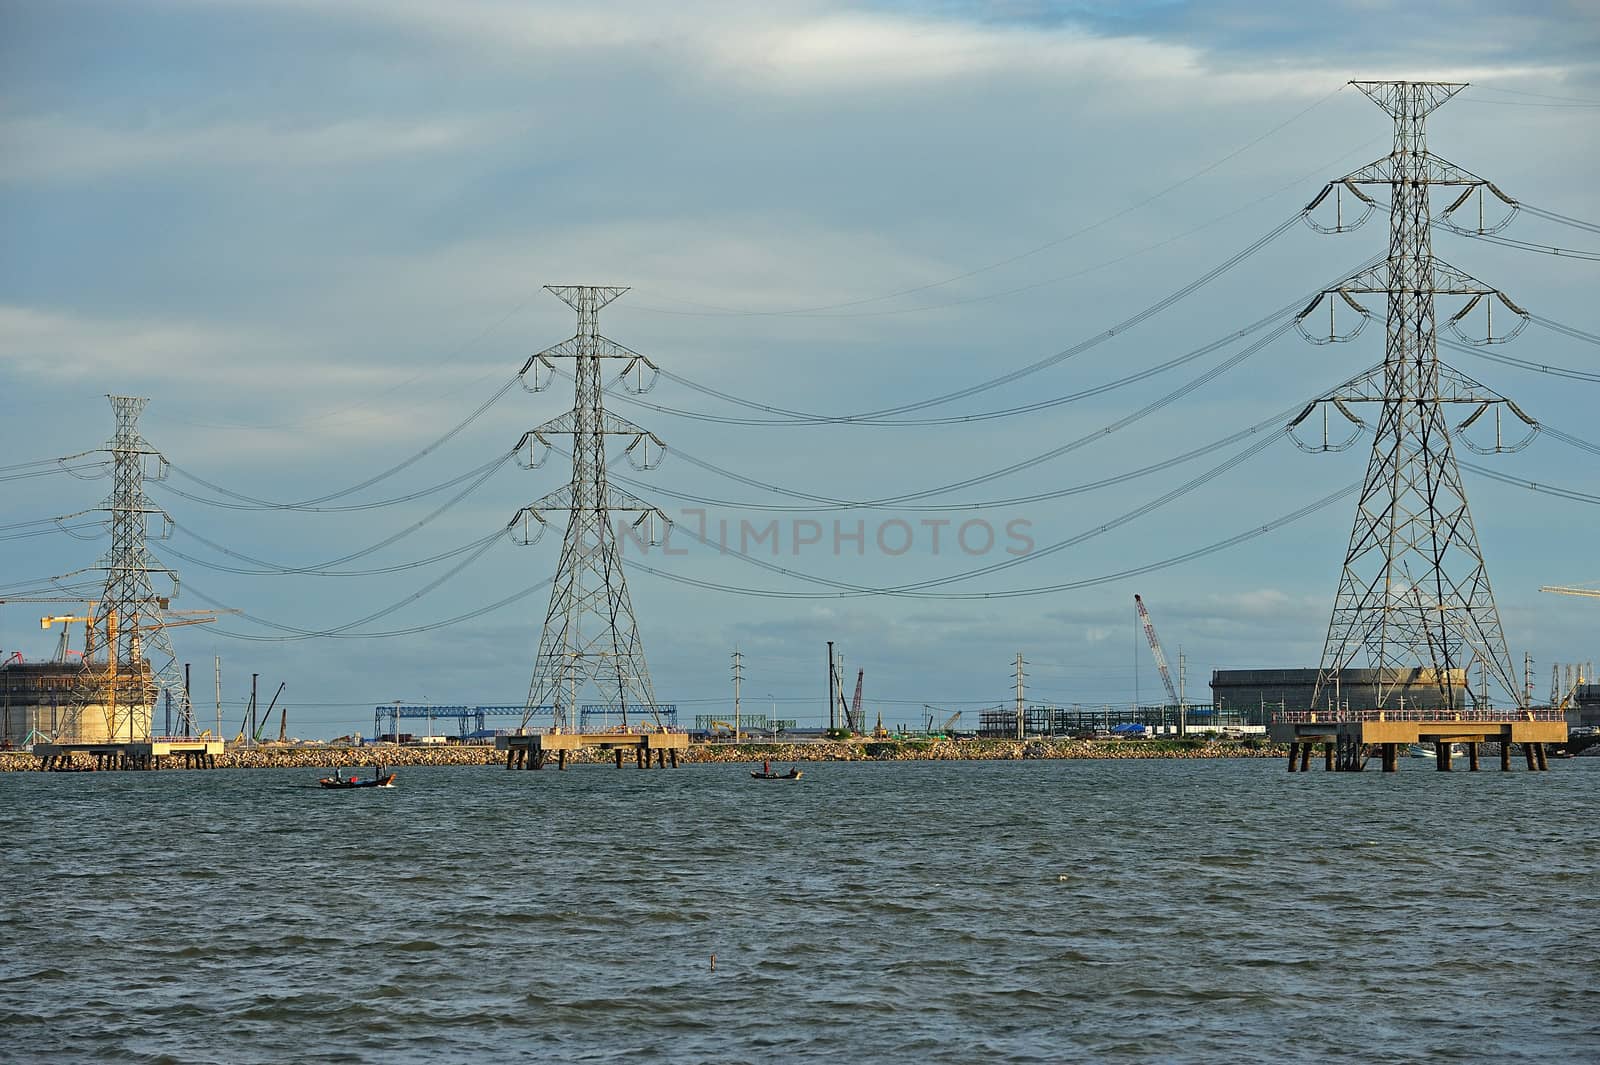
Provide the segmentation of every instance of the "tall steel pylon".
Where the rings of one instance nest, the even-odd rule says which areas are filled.
[[[165,478],[167,462],[139,433],[138,420],[148,398],[109,395],[115,418],[115,433],[107,448],[112,457],[112,492],[99,509],[106,512],[111,545],[97,567],[104,570],[105,580],[92,620],[94,654],[86,648],[83,670],[62,733],[69,738],[80,734],[82,718],[92,705],[103,708],[107,739],[120,742],[148,741],[158,697],[169,691],[184,710],[183,732],[193,731],[184,684],[166,628],[164,611],[178,590],[177,574],[159,563],[147,548],[148,537],[163,539],[170,534],[172,519],[144,493],[145,481]],[[156,595],[154,577],[168,578],[172,586],[165,596]]]
[[[1377,708],[1387,708],[1411,669],[1429,668],[1447,706],[1457,706],[1463,694],[1478,701],[1466,678],[1473,662],[1492,673],[1518,703],[1525,701],[1516,679],[1456,460],[1444,404],[1463,403],[1476,408],[1454,429],[1468,446],[1481,454],[1517,450],[1531,440],[1538,426],[1513,403],[1438,360],[1436,296],[1462,297],[1464,304],[1445,324],[1462,340],[1478,344],[1509,341],[1526,322],[1526,314],[1503,294],[1433,256],[1431,236],[1435,224],[1463,230],[1451,217],[1477,195],[1478,220],[1471,232],[1496,232],[1511,220],[1517,204],[1491,183],[1428,152],[1425,136],[1425,116],[1467,86],[1460,84],[1396,81],[1352,83],[1388,113],[1395,123],[1392,153],[1326,186],[1307,208],[1307,221],[1325,233],[1352,230],[1380,205],[1362,187],[1383,186],[1389,190],[1390,236],[1387,263],[1364,269],[1321,295],[1300,314],[1301,328],[1325,300],[1328,305],[1327,336],[1308,338],[1320,343],[1353,338],[1370,315],[1354,296],[1383,293],[1387,300],[1384,362],[1322,397],[1325,425],[1329,408],[1363,428],[1356,404],[1382,405],[1319,669],[1314,707],[1333,691],[1337,676],[1364,651],[1368,666],[1379,670]],[[1497,440],[1488,448],[1476,446],[1463,431],[1493,406]],[[1501,411],[1508,411],[1530,429],[1521,441],[1506,447],[1499,439]],[[1516,329],[1497,337],[1493,331],[1496,301],[1522,320]],[[1459,196],[1435,218],[1429,192],[1438,185],[1461,189]],[[1459,326],[1481,304],[1488,324],[1483,339],[1468,337]],[[1361,315],[1356,328],[1340,336],[1333,318],[1337,309],[1353,309]],[[1486,226],[1483,210],[1486,190],[1506,208],[1502,221]],[[1318,224],[1311,213],[1332,194],[1337,212],[1333,226]],[[1344,196],[1353,196],[1361,217],[1346,223]],[[1330,445],[1325,427],[1321,450],[1342,450],[1356,439]],[[1318,405],[1314,402],[1291,425],[1298,426]]]
[[[540,392],[555,373],[554,359],[574,359],[575,403],[571,410],[524,434],[518,446],[529,469],[540,465],[553,435],[572,436],[572,476],[569,484],[520,509],[511,523],[523,543],[534,543],[544,531],[546,511],[567,511],[569,518],[527,699],[523,727],[537,710],[552,709],[554,731],[571,731],[580,724],[580,702],[592,681],[607,711],[619,713],[625,725],[630,705],[656,715],[656,700],[623,569],[618,535],[653,541],[657,521],[666,524],[665,514],[607,481],[606,438],[612,436],[631,437],[624,453],[638,468],[651,469],[659,462],[662,444],[655,435],[604,409],[601,360],[624,359],[619,377],[635,391],[647,391],[657,369],[649,359],[606,338],[598,332],[598,311],[628,290],[622,286],[544,286],[579,314],[576,335],[528,359],[521,371],[525,387]],[[632,515],[625,530],[612,525],[615,515]]]

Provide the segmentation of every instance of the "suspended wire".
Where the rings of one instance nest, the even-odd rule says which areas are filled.
[[[162,552],[210,570],[239,575],[277,576],[289,574],[332,577],[357,577],[395,573],[419,568],[463,554],[503,534],[503,530],[497,530],[488,536],[423,559],[381,567],[355,570],[311,569],[295,569],[273,565],[268,568],[249,569],[229,566],[196,558],[168,545],[163,545]]]
[[[807,574],[784,567],[691,532],[690,538],[763,569],[860,595],[896,594],[920,591],[985,576],[1049,556],[1114,530],[1173,502],[1237,467],[1289,433],[1286,427],[1250,445],[1235,455],[1157,498],[1132,509],[1113,519],[1043,548],[971,570],[903,585],[871,588]]]
[[[64,515],[21,522],[16,522],[0,525],[0,531],[48,525],[71,520],[96,511],[92,508]]]
[[[924,283],[879,295],[812,307],[771,310],[744,310],[686,301],[716,314],[743,317],[775,317],[807,315],[862,306],[920,293],[968,279],[1023,260],[1097,230],[1144,207],[1215,170],[1284,129],[1342,92],[1348,86],[1341,84],[1329,93],[1245,144],[1204,167],[1125,208],[1065,235],[1040,244],[1028,250],[937,281]],[[686,313],[652,308],[657,313],[671,314]]]
[[[482,617],[523,599],[554,583],[554,577],[544,579],[485,606],[441,621],[399,629],[367,633],[333,632],[316,633],[311,635],[320,638],[343,639],[373,639],[399,637],[433,631]],[[275,636],[239,633],[213,627],[208,630],[216,635],[235,640],[254,642],[280,642],[310,638],[312,636]]]
[[[454,486],[502,465],[516,453],[515,448],[497,456],[486,463],[448,480],[407,494],[373,502],[332,506],[285,507],[273,504],[251,503],[234,503],[211,499],[185,492],[166,482],[155,482],[162,488],[187,500],[214,507],[236,510],[267,510],[280,511],[290,509],[303,512],[330,513],[372,510],[415,500]]]
[[[1529,316],[1530,320],[1544,327],[1573,339],[1577,339],[1591,344],[1600,345],[1600,336],[1574,327],[1565,325],[1540,315],[1533,314]]]
[[[393,544],[424,527],[455,506],[488,480],[503,463],[503,458],[457,494],[414,523],[373,545],[331,560],[305,567],[287,566],[243,554],[207,538],[181,524],[174,523],[179,530],[210,548],[237,560],[268,569],[278,574],[315,574],[367,556]]]
[[[1247,326],[1201,347],[1148,368],[1090,388],[1024,405],[966,415],[905,419],[851,419],[849,424],[881,426],[934,426],[971,423],[1037,412],[1108,393],[1118,388],[1147,379],[1200,358],[1256,332],[1305,305],[1303,299],[1279,309]],[[766,419],[729,417],[659,405],[628,394],[612,393],[618,398],[656,412],[716,424],[793,426],[835,423],[840,419],[829,418],[804,420],[784,418]]]
[[[1133,413],[1049,450],[992,471],[943,485],[876,499],[848,501],[787,488],[742,475],[678,449],[672,452],[677,459],[753,488],[836,507],[851,509],[873,509],[925,499],[951,492],[959,491],[1024,470],[1061,456],[1109,436],[1163,409],[1244,362],[1293,328],[1293,321],[1283,324],[1222,362]]]
[[[1586,221],[1522,202],[1518,204],[1521,210],[1551,221],[1595,233],[1600,235],[1600,224]]]
[[[1064,498],[1126,483],[1215,452],[1275,426],[1282,426],[1286,420],[1306,406],[1308,400],[1285,409],[1253,425],[1207,444],[1161,461],[1119,474],[1067,487],[1021,496],[970,503],[941,503],[871,506],[870,509],[910,512],[987,510]],[[685,493],[612,472],[609,479],[658,495],[665,495],[681,501],[748,511],[811,513],[867,508],[850,503],[799,505],[762,503],[728,500]]]
[[[280,624],[240,610],[240,617],[259,625],[292,635],[277,638],[284,641],[336,636],[391,614],[422,598],[452,579],[479,559],[497,542],[504,538],[502,529],[485,541],[464,560],[411,594],[380,610],[340,626],[325,630],[307,630]],[[184,589],[217,609],[234,609],[200,592],[187,584]]]
[[[1441,336],[1439,343],[1454,350],[1493,362],[1564,378],[1592,382],[1600,382],[1600,373],[1593,372],[1546,364],[1536,363],[1455,341]]]
[[[388,469],[351,487],[315,498],[292,503],[279,503],[234,492],[173,465],[173,472],[229,498],[268,509],[283,510],[311,510],[324,503],[350,495],[376,484],[420,461],[463,431],[503,398],[521,379],[520,374],[512,377],[472,413],[430,444]]]
[[[1473,92],[1491,92],[1554,101],[1600,107],[1600,101],[1520,90],[1509,89],[1486,85],[1476,85]]]
[[[1474,473],[1496,481],[1525,488],[1543,494],[1547,494],[1574,501],[1595,504],[1600,504],[1600,495],[1595,495],[1557,486],[1516,477],[1465,461],[1460,461],[1459,466]]]
[[[1498,234],[1482,233],[1440,221],[1434,221],[1435,228],[1473,239],[1515,249],[1536,252],[1564,258],[1591,261],[1600,261],[1600,252],[1570,249],[1524,241]]]
[[[757,589],[708,581],[669,572],[635,560],[629,566],[670,581],[710,590],[758,598],[799,600],[852,598],[864,595],[892,595],[908,598],[952,600],[995,600],[1061,593],[1114,582],[1169,568],[1202,558],[1256,538],[1303,519],[1358,491],[1361,487],[1358,481],[1271,521],[1220,541],[1152,563],[1090,578],[1050,585],[990,592],[971,592],[963,593],[918,591],[908,592],[870,591],[858,593],[846,592],[786,592],[768,589]]]
[[[50,468],[0,475],[0,482],[8,482],[67,473],[84,480],[99,479],[104,476],[112,464],[108,461],[96,463],[84,464],[74,466],[62,464]],[[80,471],[99,470],[99,474],[87,475]]]
[[[1021,368],[976,384],[926,399],[875,410],[846,415],[832,416],[794,410],[747,400],[696,381],[664,368],[660,372],[662,376],[701,393],[747,408],[816,424],[840,424],[888,417],[920,410],[961,399],[1000,387],[1058,364],[1100,345],[1157,315],[1229,271],[1295,226],[1303,213],[1298,211],[1228,259],[1162,299],[1099,334]],[[1372,264],[1383,261],[1382,257],[1375,257]]]
[[[90,455],[100,453],[96,450],[90,450],[69,455],[0,466],[0,474],[36,467],[62,465]]]
[[[1600,444],[1596,444],[1554,428],[1545,423],[1540,422],[1541,433],[1591,454],[1600,455]]]
[[[92,522],[73,525],[61,524],[52,525],[51,527],[0,535],[0,542],[27,539],[47,535],[54,535],[58,532],[65,532],[79,539],[90,540],[98,538],[94,536],[80,536],[75,530],[95,528],[104,530],[104,522]]]

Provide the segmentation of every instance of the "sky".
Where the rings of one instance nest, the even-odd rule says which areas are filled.
[[[1291,332],[1226,366],[1260,332],[1145,374],[1299,303],[1386,249],[1384,216],[1332,237],[1295,223],[1218,274],[1215,269],[1292,218],[1328,182],[1388,153],[1390,120],[1346,81],[1397,77],[1471,83],[1428,120],[1430,149],[1544,211],[1599,222],[1600,13],[1584,3],[1325,3],[1314,20],[1276,2],[549,5],[483,0],[162,0],[110,2],[0,3],[0,467],[100,448],[112,432],[107,393],[150,397],[140,428],[173,467],[148,493],[174,520],[154,551],[182,577],[176,607],[243,611],[171,634],[207,713],[217,655],[230,734],[252,673],[286,688],[292,734],[369,732],[377,703],[520,704],[525,699],[560,542],[560,522],[532,547],[493,537],[521,507],[566,483],[562,454],[529,471],[502,461],[524,432],[571,407],[569,380],[532,393],[512,382],[527,357],[572,335],[575,316],[542,285],[629,285],[600,315],[601,331],[666,371],[646,396],[608,388],[607,407],[661,437],[666,461],[641,473],[613,448],[613,480],[673,518],[768,565],[679,538],[623,558],[658,699],[690,718],[731,712],[730,653],[744,653],[744,709],[815,723],[824,712],[828,639],[889,725],[1009,702],[1020,652],[1030,701],[1093,705],[1163,700],[1132,602],[1141,593],[1192,701],[1205,701],[1213,669],[1317,666],[1354,511],[1349,495],[1278,526],[1279,521],[1361,479],[1371,437],[1341,452],[1307,455],[1282,439],[1227,467],[1259,434],[1130,480],[1123,477],[1290,413],[1382,359],[1382,322],[1348,344],[1312,346]],[[1600,582],[1588,504],[1465,471],[1466,485],[1514,663],[1531,653],[1541,696],[1552,664],[1597,659],[1598,603],[1538,593],[1540,585]],[[44,524],[98,506],[109,483],[33,466],[0,475],[0,599],[92,565],[105,546],[92,514]],[[1594,262],[1438,233],[1434,251],[1543,318],[1595,334]],[[1448,348],[1444,358],[1550,426],[1592,442],[1595,384]],[[1598,494],[1594,456],[1545,434],[1517,454],[1459,457],[1513,478]],[[1594,374],[1595,344],[1536,324],[1492,354]],[[1009,381],[869,424],[799,423],[772,408],[834,417],[899,408],[990,382],[1111,331],[1111,338]],[[0,604],[0,651],[47,656],[41,604]],[[1535,246],[1596,251],[1600,237],[1523,211],[1503,235]],[[837,596],[822,580],[882,589],[997,566],[932,589],[970,597]],[[773,510],[913,495],[916,509]],[[311,509],[240,508],[241,499],[302,503],[372,482]],[[1265,526],[1270,530],[1185,563],[1156,565]]]

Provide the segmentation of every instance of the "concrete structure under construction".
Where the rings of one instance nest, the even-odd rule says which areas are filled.
[[[637,768],[665,767],[670,759],[671,766],[677,768],[681,754],[687,754],[690,739],[686,733],[669,731],[619,732],[598,733],[522,733],[501,735],[496,738],[496,749],[506,751],[507,769],[542,769],[550,757],[554,756],[560,769],[565,769],[569,754],[586,749],[598,749],[613,753],[616,768],[622,768],[625,751],[632,750]]]
[[[118,700],[113,711],[111,690],[105,684],[96,684],[78,662],[24,662],[13,660],[0,667],[0,746],[21,746],[41,738],[73,743],[141,742],[150,738],[151,708],[147,703],[129,704],[124,697]],[[141,678],[127,673],[118,679],[120,694],[154,690],[147,661]],[[99,689],[82,691],[86,682]]]
[[[1339,707],[1430,710],[1457,709],[1472,705],[1467,690],[1468,679],[1465,670],[1449,670],[1442,684],[1439,672],[1428,668],[1396,669],[1349,668],[1338,671],[1336,683],[1324,687],[1323,710]],[[1214,670],[1211,683],[1214,705],[1219,713],[1233,711],[1271,714],[1311,710],[1319,670],[1295,669]],[[1386,702],[1380,704],[1380,689],[1388,693]]]

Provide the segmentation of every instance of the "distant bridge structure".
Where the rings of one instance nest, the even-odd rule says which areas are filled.
[[[513,717],[521,720],[525,715],[553,717],[555,708],[550,706],[529,708],[522,704],[508,705],[412,705],[396,702],[375,707],[374,732],[376,736],[398,736],[400,720],[425,720],[429,733],[433,733],[433,722],[454,723],[457,737],[487,734],[487,719],[494,717]],[[617,709],[601,704],[585,704],[580,709],[580,730],[587,731],[591,726],[606,727],[608,717],[617,717]],[[676,705],[658,705],[657,709],[664,724],[670,727],[677,725]]]

